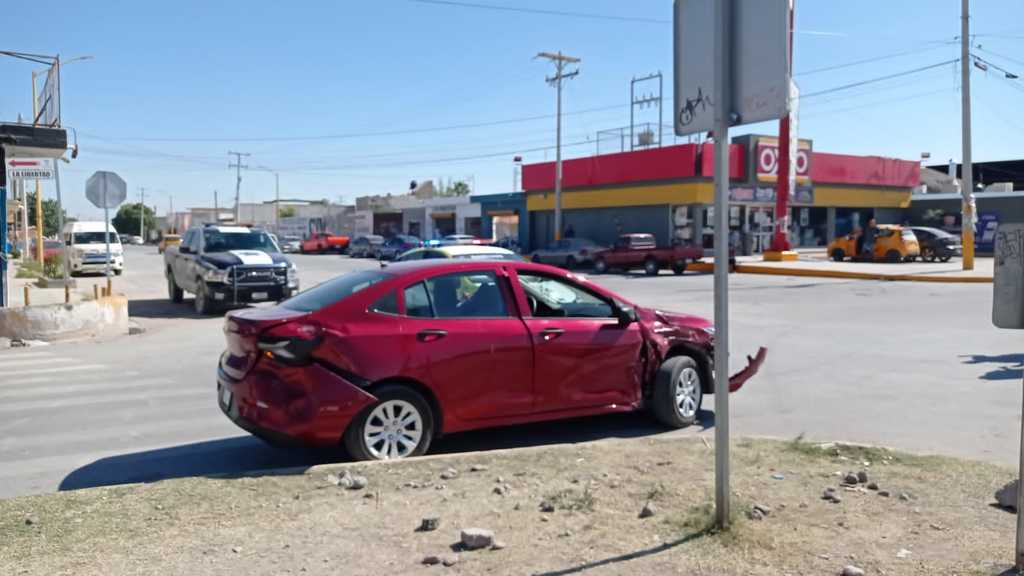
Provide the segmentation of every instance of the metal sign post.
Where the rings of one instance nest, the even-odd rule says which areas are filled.
[[[788,114],[790,85],[788,45],[789,29],[789,0],[676,0],[674,15],[675,131],[678,136],[714,131],[714,246],[715,376],[716,523],[721,528],[728,528],[730,513],[729,410],[729,332],[728,307],[730,166],[728,133],[730,126],[781,118]],[[705,50],[713,45],[714,57],[709,61]]]
[[[997,328],[1010,329],[1024,329],[1024,224],[1007,223],[1000,224],[997,230],[994,248],[994,272],[992,321]],[[1024,487],[1019,484],[1024,475],[1024,420],[1021,421],[1021,427],[1017,498],[1016,507],[1017,511],[1015,557],[1015,567],[1018,572],[1024,571]],[[1024,398],[1022,398],[1022,411],[1024,411]]]
[[[96,207],[104,209],[105,225],[106,259],[107,293],[109,296],[112,288],[111,271],[110,226],[109,209],[119,206],[127,197],[127,186],[124,180],[114,173],[105,171],[97,171],[86,181],[86,196]]]

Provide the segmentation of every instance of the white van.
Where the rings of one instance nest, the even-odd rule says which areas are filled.
[[[79,221],[65,224],[63,238],[71,273],[97,272],[101,273],[106,270],[106,248],[105,237],[106,224],[101,221]],[[110,225],[110,240],[111,268],[115,274],[120,275],[124,269],[123,249],[117,231]]]

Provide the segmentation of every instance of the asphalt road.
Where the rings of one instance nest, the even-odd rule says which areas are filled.
[[[731,398],[733,434],[864,442],[1008,463],[1017,461],[1024,349],[1016,333],[994,329],[990,324],[991,286],[923,284],[733,275],[731,295],[733,370],[762,343],[771,350],[761,374]],[[127,272],[114,284],[131,298],[131,314],[147,331],[105,342],[82,342],[0,352],[0,497],[188,475],[234,473],[261,468],[311,465],[341,456],[270,448],[236,428],[220,412],[215,399],[214,370],[223,345],[222,319],[196,317],[189,301],[175,306],[167,300],[160,258],[152,247],[127,247]],[[435,451],[465,451],[667,433],[638,413],[452,435],[435,444]],[[646,277],[638,274],[601,276],[595,279],[640,304],[712,316],[712,277],[704,275]],[[295,257],[305,287],[350,270],[377,266],[376,262],[328,255]],[[706,399],[701,425],[674,434],[713,433],[712,397]]]

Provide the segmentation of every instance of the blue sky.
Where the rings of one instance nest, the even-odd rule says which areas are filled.
[[[519,0],[478,0],[474,3],[636,18],[625,20],[504,11],[403,0],[295,2],[239,1],[118,2],[100,1],[49,3],[52,18],[44,26],[37,8],[27,1],[4,4],[5,21],[27,24],[5,27],[0,49],[95,58],[63,69],[63,115],[65,124],[77,128],[81,155],[62,172],[69,212],[88,218],[96,215],[84,198],[84,182],[95,169],[121,173],[135,198],[141,185],[147,188],[147,202],[165,213],[173,194],[175,208],[211,205],[215,188],[224,206],[234,194],[234,172],[228,169],[228,149],[252,153],[247,163],[280,170],[282,197],[353,199],[358,195],[405,191],[410,180],[435,178],[471,179],[478,193],[506,192],[512,185],[512,156],[520,152],[528,163],[552,158],[554,119],[555,91],[543,82],[552,66],[532,58],[538,51],[561,51],[583,58],[580,75],[565,86],[567,158],[595,153],[597,131],[629,126],[629,79],[658,71],[665,72],[666,124],[671,120],[672,4],[666,0]],[[795,70],[803,94],[935,64],[958,57],[959,0],[798,0]],[[960,156],[958,75],[954,63],[922,72],[802,101],[800,133],[822,151],[918,158],[926,150],[938,163]],[[1024,82],[1007,80],[992,69],[972,71],[975,160],[1024,158]],[[972,0],[972,34],[980,56],[1024,77],[1024,6],[1017,0]],[[31,115],[30,63],[0,57],[0,120]],[[274,178],[268,173],[251,169],[243,174],[242,201],[272,199]],[[764,123],[737,132],[775,133],[777,125]],[[393,132],[489,123],[483,126],[398,134]],[[638,121],[658,122],[655,111],[640,112]],[[619,147],[615,139],[601,139],[602,152]],[[873,61],[826,71],[816,70],[862,60]]]

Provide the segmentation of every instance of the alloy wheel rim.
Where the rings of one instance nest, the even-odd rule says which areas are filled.
[[[388,400],[375,407],[367,419],[363,429],[363,440],[367,450],[374,458],[383,460],[407,457],[419,446],[423,436],[423,419],[417,408],[405,400]]]
[[[681,372],[676,381],[675,392],[675,403],[677,411],[685,418],[690,418],[696,415],[700,392],[700,385],[699,376],[696,370],[691,367],[686,367]]]

